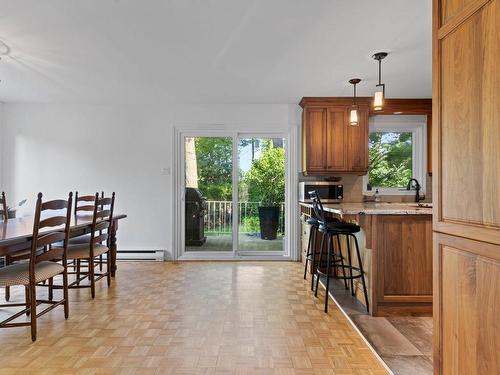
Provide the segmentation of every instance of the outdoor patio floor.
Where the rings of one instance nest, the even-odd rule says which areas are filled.
[[[282,251],[284,248],[284,237],[280,236],[275,240],[262,240],[259,236],[241,235],[239,237],[239,250],[254,251]],[[186,251],[232,251],[232,235],[222,235],[220,236],[207,236],[206,242],[201,246],[186,246]]]

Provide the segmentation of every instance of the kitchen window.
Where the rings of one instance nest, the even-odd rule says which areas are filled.
[[[373,117],[370,121],[369,146],[369,161],[368,174],[364,176],[364,193],[375,192],[377,188],[380,194],[395,195],[414,194],[414,191],[406,190],[408,181],[412,178],[417,179],[421,185],[423,193],[425,190],[426,140],[426,116],[418,115],[413,116],[407,115],[380,115]]]

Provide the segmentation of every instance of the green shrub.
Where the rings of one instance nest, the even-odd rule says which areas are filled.
[[[243,218],[242,226],[243,227],[239,229],[244,233],[253,234],[258,233],[260,232],[260,228],[259,219],[257,216],[249,216]]]
[[[282,148],[276,148],[268,146],[262,153],[261,157],[253,161],[251,166],[245,177],[245,180],[248,186],[249,196],[252,201],[258,201],[263,207],[277,207],[284,201],[285,185],[285,150]]]

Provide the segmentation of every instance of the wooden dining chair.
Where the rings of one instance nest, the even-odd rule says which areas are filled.
[[[113,223],[113,216],[115,197],[114,191],[110,198],[100,198],[98,193],[94,195],[92,204],[87,204],[79,207],[87,207],[81,211],[92,211],[91,222],[90,240],[88,242],[68,244],[67,257],[77,264],[77,270],[71,274],[76,274],[76,280],[69,284],[69,288],[91,288],[91,297],[95,299],[95,283],[106,276],[108,288],[110,286],[111,278],[110,249],[110,234]],[[106,271],[96,273],[95,266],[100,262],[95,259],[106,254]],[[80,269],[83,265],[82,261],[86,262],[86,273]],[[79,197],[82,201],[89,203],[91,199],[87,198]],[[90,280],[88,284],[81,284],[86,279]],[[60,286],[54,286],[54,288],[60,288]]]
[[[5,192],[2,191],[0,198],[0,219],[4,220],[4,221],[8,220],[8,212],[6,200]]]
[[[26,308],[0,322],[0,328],[26,326],[30,325],[32,340],[35,341],[37,336],[37,318],[41,316],[60,305],[64,305],[64,313],[66,320],[69,316],[68,293],[67,258],[67,250],[71,217],[72,193],[69,193],[68,200],[55,200],[42,202],[42,193],[39,192],[35,210],[32,240],[29,261],[12,264],[0,269],[0,286],[13,286],[20,285],[25,286],[25,303],[12,303],[0,305],[0,308],[22,306]],[[62,274],[63,286],[63,298],[57,301],[37,299],[36,292],[36,286],[48,286],[40,283]],[[54,257],[50,245],[62,241],[63,245],[58,252],[57,257],[62,258],[60,263],[51,261]],[[24,314],[30,315],[30,322],[12,322]],[[65,215],[58,216],[49,214],[55,210],[65,210]],[[37,307],[40,303],[50,305],[42,311],[37,312]]]
[[[75,197],[74,212],[75,216],[77,215],[84,214],[89,211],[93,211],[93,205],[89,204],[89,202],[94,202],[96,196],[92,195],[79,196],[78,191],[75,191]],[[85,234],[77,237],[70,238],[69,243],[70,245],[86,243],[90,243],[90,234]],[[100,271],[102,271],[103,261],[103,255],[101,254],[98,262]],[[73,265],[76,270],[80,270],[80,260],[76,260]],[[104,199],[104,191],[101,191],[100,197]]]

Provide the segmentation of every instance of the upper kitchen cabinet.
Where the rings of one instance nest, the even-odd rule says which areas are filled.
[[[349,126],[349,112],[352,106],[352,98],[303,98],[300,104],[303,109],[302,137],[303,141],[302,154],[302,172],[307,175],[329,175],[335,173],[348,173],[365,174],[368,169],[368,128],[369,106],[366,100],[358,101],[359,126]]]

